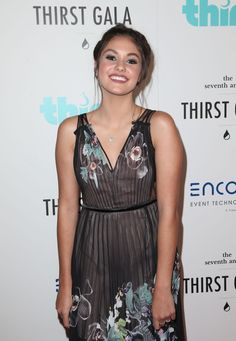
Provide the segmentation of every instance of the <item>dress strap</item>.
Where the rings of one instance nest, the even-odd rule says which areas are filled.
[[[146,122],[144,123],[149,123],[152,116],[155,111],[156,110],[146,109],[145,109],[141,115],[137,120],[137,121]]]
[[[84,121],[88,120],[86,118],[86,114],[81,114],[77,116],[77,126],[75,131],[74,132],[75,135],[79,129],[79,127],[83,126],[84,125]]]
[[[137,118],[136,122],[140,122],[149,123],[152,116],[156,110],[146,109],[142,112],[142,114]]]
[[[145,109],[144,111],[138,119],[138,120],[136,121],[145,123],[145,132],[147,140],[148,143],[151,149],[149,150],[153,152],[149,154],[152,160],[154,166],[155,164],[155,158],[154,151],[155,153],[155,148],[152,141],[150,127],[150,122],[152,115],[157,111],[155,110],[149,109]]]

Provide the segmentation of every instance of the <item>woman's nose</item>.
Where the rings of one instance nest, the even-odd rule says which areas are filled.
[[[116,65],[116,69],[119,71],[125,71],[125,66],[123,62],[122,61],[118,61]]]

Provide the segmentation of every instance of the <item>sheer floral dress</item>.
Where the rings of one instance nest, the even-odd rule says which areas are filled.
[[[138,340],[183,341],[180,302],[178,298],[179,288],[179,261],[177,252],[173,269],[172,290],[177,312],[177,318],[157,332],[153,329],[151,313],[152,295],[157,261],[156,236],[158,225],[158,212],[155,191],[155,167],[154,148],[152,144],[150,133],[150,119],[153,111],[146,109],[139,118],[135,121],[113,168],[101,144],[87,119],[86,113],[78,116],[78,126],[75,132],[76,136],[76,141],[74,153],[74,168],[81,192],[83,201],[79,216],[75,237],[72,260],[73,298],[73,304],[70,314],[70,341],[87,340],[94,340],[125,341]]]

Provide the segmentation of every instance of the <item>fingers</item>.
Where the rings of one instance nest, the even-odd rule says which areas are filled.
[[[158,330],[162,328],[164,326],[169,323],[173,320],[175,320],[175,317],[174,319],[170,318],[166,318],[165,320],[156,320],[156,322],[154,324],[155,329]]]
[[[173,313],[170,314],[165,316],[166,317],[162,316],[163,317],[158,316],[155,318],[153,318],[153,324],[155,329],[158,330],[167,324],[175,320],[176,319],[176,315],[174,311]]]
[[[58,310],[58,317],[59,321],[63,326],[64,328],[68,328],[70,327],[69,318],[69,311],[65,311],[65,312],[60,311],[60,313]]]
[[[175,306],[173,300],[173,296],[172,298],[171,294],[163,298],[163,296],[156,296],[154,301],[153,299],[153,302],[152,309],[153,325],[156,330],[158,330],[165,325],[176,319],[176,313]]]
[[[164,324],[164,323],[160,321],[161,322],[157,321],[154,323],[152,324],[154,324],[154,328],[157,330],[161,329],[161,328]]]
[[[62,292],[62,294],[59,290],[56,301],[56,305],[55,307],[57,311],[59,323],[60,322],[64,328],[68,328],[70,327],[69,318],[69,314],[72,304],[72,298],[70,293],[66,294]]]

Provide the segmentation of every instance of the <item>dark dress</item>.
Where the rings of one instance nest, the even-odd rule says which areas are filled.
[[[73,304],[70,314],[70,341],[87,340],[107,340],[111,341],[154,340],[183,341],[180,302],[178,298],[179,286],[179,258],[177,252],[173,269],[172,290],[177,312],[177,319],[164,326],[160,331],[156,332],[152,325],[151,313],[152,293],[157,262],[156,235],[158,220],[158,214],[155,190],[155,167],[154,148],[152,144],[150,133],[150,119],[153,111],[146,109],[138,119],[134,121],[130,132],[118,157],[115,167],[112,167],[102,146],[87,119],[86,113],[78,116],[78,126],[75,132],[76,136],[76,141],[74,153],[74,168],[81,192],[83,201],[80,213],[75,237],[72,260]]]

